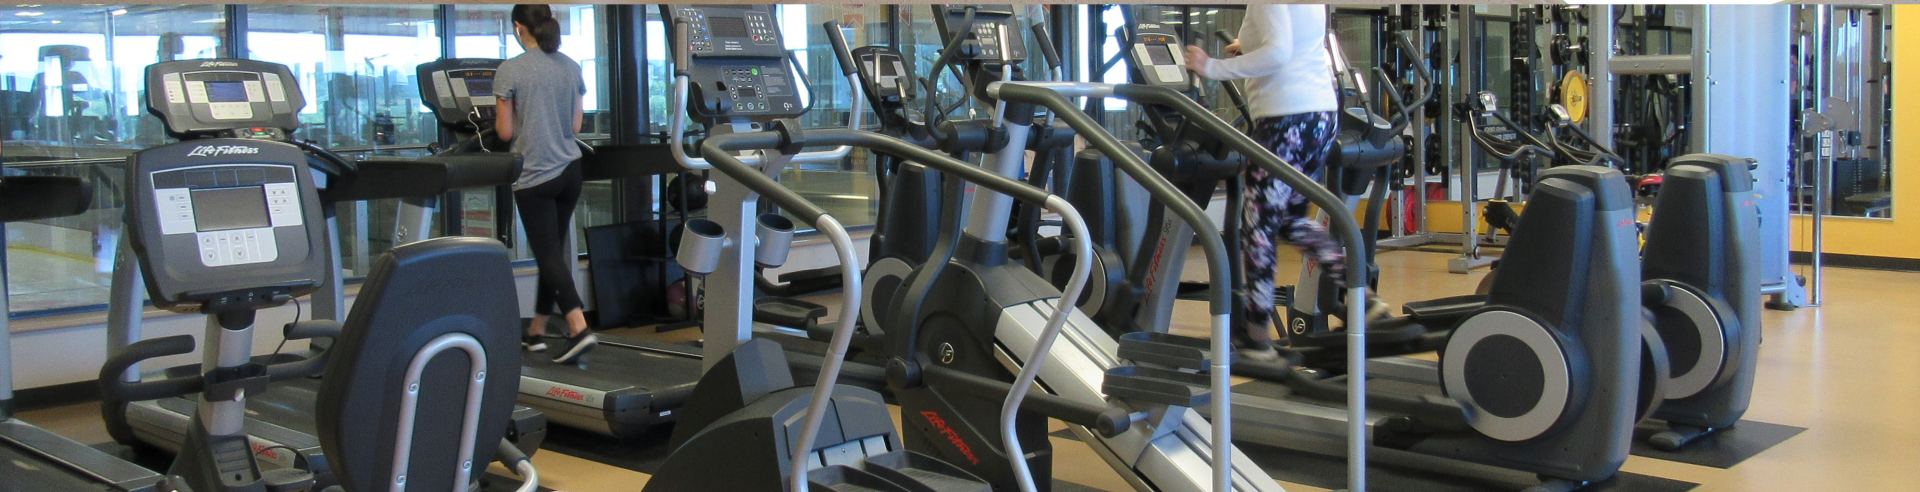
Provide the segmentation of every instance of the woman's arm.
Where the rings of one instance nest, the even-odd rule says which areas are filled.
[[[1210,79],[1219,80],[1245,79],[1265,76],[1280,71],[1295,52],[1291,28],[1291,13],[1286,5],[1258,5],[1248,7],[1248,22],[1264,24],[1262,30],[1267,38],[1261,47],[1233,58],[1215,59],[1205,56],[1204,51],[1189,48],[1189,64],[1196,72]],[[1193,56],[1195,51],[1200,51],[1200,57]]]
[[[583,96],[576,96],[575,113],[573,117],[573,128],[576,135],[582,130],[584,114]]]
[[[514,136],[514,116],[512,100],[504,98],[497,98],[495,129],[497,137],[502,141],[511,141]]]

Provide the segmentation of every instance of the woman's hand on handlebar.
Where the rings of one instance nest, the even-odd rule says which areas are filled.
[[[1185,58],[1187,69],[1195,73],[1204,74],[1204,67],[1211,61],[1211,57],[1202,48],[1189,44],[1186,48],[1186,54]]]
[[[1243,54],[1240,42],[1238,39],[1234,39],[1231,43],[1222,48],[1222,52],[1223,56],[1238,56]]]

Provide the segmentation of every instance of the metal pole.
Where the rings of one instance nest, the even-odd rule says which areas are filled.
[[[1614,75],[1611,70],[1611,60],[1614,48],[1615,22],[1612,5],[1594,5],[1588,7],[1590,23],[1587,27],[1590,41],[1588,47],[1590,84],[1587,128],[1591,137],[1602,147],[1613,148]]]
[[[1814,205],[1811,220],[1811,238],[1809,292],[1809,305],[1820,306],[1823,302],[1822,274],[1823,266],[1823,219],[1831,206],[1829,193],[1834,143],[1832,126],[1828,124],[1820,133],[1814,183]],[[1817,9],[1817,24],[1820,38],[1819,62],[1814,66],[1817,71],[1815,106],[1817,113],[1828,119],[1828,98],[1832,91],[1831,83],[1833,57],[1832,22],[1833,6],[1824,4]]]
[[[1715,83],[1708,70],[1712,49],[1710,44],[1711,10],[1707,5],[1698,5],[1690,8],[1697,8],[1691,39],[1692,49],[1692,70],[1690,75],[1693,107],[1690,121],[1686,122],[1691,152],[1704,152],[1708,150],[1709,138],[1705,121],[1710,109],[1710,98],[1707,94]],[[1676,6],[1671,8],[1689,8]]]

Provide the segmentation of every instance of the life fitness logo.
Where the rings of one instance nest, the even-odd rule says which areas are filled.
[[[239,63],[235,62],[221,61],[206,61],[198,66],[202,68],[219,67],[238,67]]]
[[[942,435],[973,465],[979,465],[979,460],[970,447],[960,436],[958,432],[952,429],[938,413],[933,411],[922,411],[921,415]]]
[[[250,155],[259,153],[260,149],[256,147],[237,145],[201,145],[194,148],[186,155],[190,157],[217,156],[229,155]]]
[[[1163,223],[1161,232],[1155,246],[1154,254],[1149,265],[1149,275],[1143,282],[1144,290],[1149,293],[1155,292],[1155,288],[1160,282],[1159,274],[1161,265],[1167,252],[1168,243],[1172,228],[1170,223]]]
[[[596,404],[598,403],[597,398],[593,398],[582,392],[572,389],[560,386],[552,386],[544,395],[550,398]]]

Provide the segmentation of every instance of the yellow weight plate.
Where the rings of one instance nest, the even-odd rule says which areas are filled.
[[[1560,96],[1560,104],[1566,108],[1572,123],[1579,124],[1583,122],[1588,110],[1588,104],[1589,86],[1584,73],[1578,70],[1571,70],[1562,78]]]

